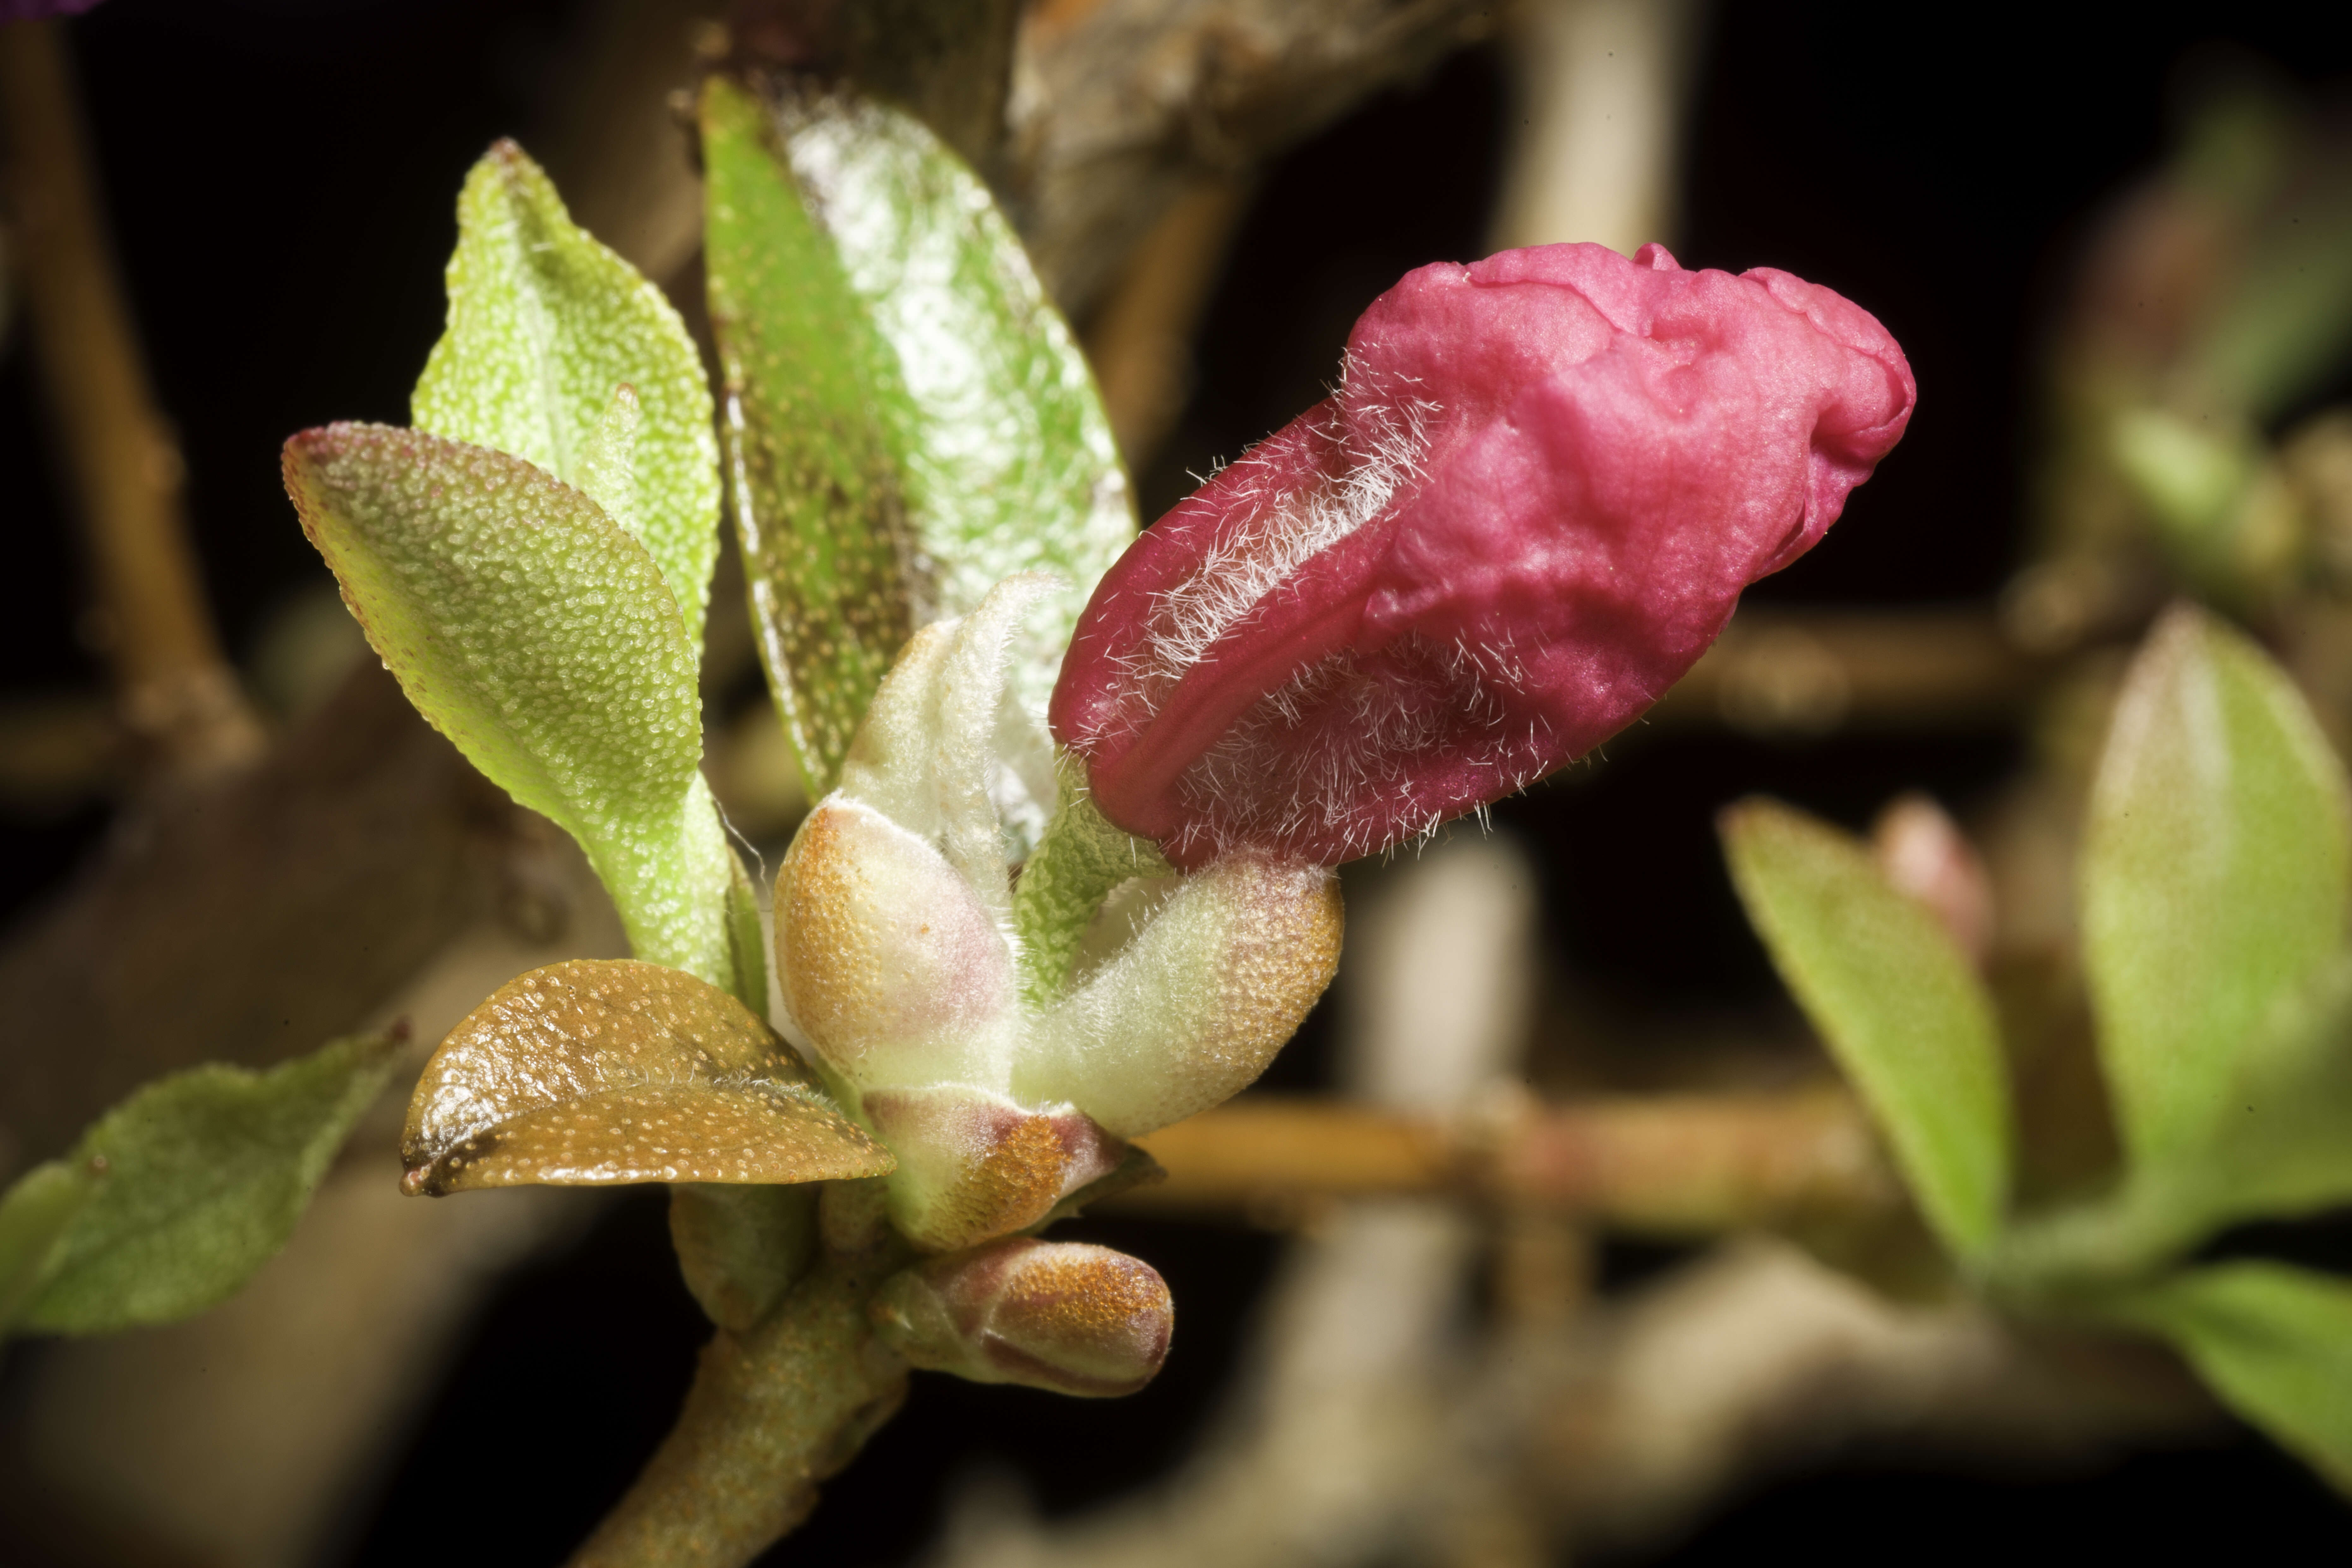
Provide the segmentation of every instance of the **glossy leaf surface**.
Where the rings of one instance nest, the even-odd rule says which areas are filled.
[[[1137,534],[1133,504],[1113,436],[1085,356],[1035,278],[1019,238],[980,180],[916,118],[882,103],[835,94],[786,100],[776,123],[793,177],[894,361],[904,401],[883,405],[905,455],[910,524],[920,556],[918,608],[920,620],[970,614],[998,582],[1022,571],[1050,571],[1063,584],[1029,620],[1009,678],[1016,701],[1042,713],[1072,629],[1096,582]]]
[[[226,1299],[284,1245],[354,1121],[381,1090],[394,1063],[394,1043],[385,1037],[346,1039],[264,1073],[212,1064],[165,1078],[144,1088],[93,1124],[68,1157],[41,1170],[90,1173],[99,1177],[52,1245],[17,1321],[24,1327],[54,1332],[95,1333],[173,1321]],[[29,1182],[59,1180],[36,1172],[9,1196],[11,1209]]]
[[[786,1184],[884,1174],[894,1167],[890,1155],[840,1112],[778,1035],[730,994],[672,968],[632,961],[578,961],[536,970],[502,987],[454,1030],[429,1062],[412,1101],[402,1149],[408,1191],[436,1193],[522,1184],[589,1184],[669,1182]]]
[[[1099,575],[1136,535],[1131,497],[1088,365],[1036,280],[1019,240],[979,179],[912,116],[845,93],[786,97],[772,112],[730,84],[714,81],[705,97],[706,158],[732,171],[728,188],[745,199],[711,206],[712,297],[749,459],[735,469],[756,479],[760,447],[814,441],[805,410],[822,405],[817,428],[842,431],[861,417],[870,426],[861,444],[834,439],[836,468],[855,451],[889,469],[870,486],[869,526],[903,530],[891,566],[908,626],[971,612],[997,582],[1023,571],[1051,571],[1061,584],[1024,629],[1010,677],[1016,705],[1041,714],[1076,618]],[[781,489],[764,500],[754,481],[736,504],[747,537],[772,538],[775,519],[813,504]],[[772,548],[766,557],[789,574],[793,563]]]
[[[698,648],[717,548],[720,490],[712,403],[698,353],[680,318],[658,288],[571,220],[551,180],[513,142],[502,140],[471,170],[458,200],[459,242],[447,268],[449,321],[412,395],[414,423],[435,435],[520,457],[591,495],[646,548],[677,600],[688,643]]]
[[[907,587],[913,549],[907,527],[901,457],[877,408],[898,395],[886,353],[832,250],[769,145],[762,110],[742,89],[716,78],[705,85],[701,109],[709,300],[725,378],[723,427],[731,508],[744,557],[755,628],[788,736],[815,799],[831,787],[866,705],[914,623]]]
[[[2140,1167],[2198,1158],[2245,1103],[2233,1090],[2273,1068],[2255,1057],[2315,1037],[2277,1026],[2344,942],[2350,871],[2344,772],[2285,674],[2242,636],[2193,608],[2175,609],[2160,621],[2133,666],[2116,711],[2093,793],[2082,867],[2084,956],[2098,1026],[2100,1048],[2127,1150]]]
[[[1780,974],[1874,1115],[1925,1215],[1949,1248],[1966,1258],[1982,1250],[2001,1223],[2006,1202],[2012,1134],[2005,1070],[1990,995],[1932,911],[1888,885],[1865,846],[1832,826],[1774,802],[1752,799],[1727,811],[1721,826],[1733,880]]]
[[[2239,1262],[2187,1271],[2134,1297],[2114,1315],[2162,1333],[2177,1346],[2223,1402],[2305,1459],[2339,1489],[2352,1492],[2352,1281],[2273,1262]]]
[[[285,479],[307,532],[327,560],[370,640],[415,705],[488,778],[575,836],[614,898],[636,953],[753,994],[730,937],[729,890],[740,875],[699,772],[700,708],[695,651],[685,637],[677,605],[648,553],[586,496],[514,456],[387,426],[338,424],[295,437],[285,448]]]

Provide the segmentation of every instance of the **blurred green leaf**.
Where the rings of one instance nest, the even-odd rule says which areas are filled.
[[[2315,141],[2304,147],[2294,173],[2236,251],[2241,261],[2188,354],[2198,385],[2258,421],[2272,419],[2327,384],[2352,348],[2352,166],[2339,142],[2332,146]]]
[[[823,540],[857,523],[854,510],[812,515],[825,498],[792,493],[789,475],[855,470],[866,478],[867,536],[904,530],[895,555],[872,554],[861,582],[896,595],[909,626],[971,612],[999,581],[1021,571],[1049,570],[1065,583],[1024,628],[1012,668],[1012,695],[1024,710],[1042,714],[1076,619],[1100,574],[1136,535],[1132,498],[1085,357],[1034,278],[1020,242],[982,183],[915,118],[846,92],[787,97],[771,112],[731,84],[714,80],[705,96],[706,161],[714,167],[709,255],[713,308],[733,392],[740,394],[750,504],[738,500],[738,521],[780,574],[761,619],[825,593]],[[819,744],[812,779],[828,784],[840,754]],[[780,521],[801,539],[796,553],[775,547]],[[771,663],[796,668],[772,635]],[[787,479],[762,494],[761,474]],[[860,713],[872,683],[853,694]]]
[[[383,1088],[396,1058],[394,1039],[373,1036],[342,1040],[264,1073],[209,1064],[149,1084],[93,1124],[68,1159],[34,1172],[10,1192],[5,1210],[32,1200],[63,1207],[67,1194],[56,1171],[102,1173],[52,1244],[20,1323],[30,1330],[93,1334],[175,1321],[225,1300],[285,1244],[350,1128]],[[37,1184],[44,1184],[39,1198],[24,1196]]]
[[[2352,1281],[2271,1262],[2240,1262],[2185,1271],[2109,1307],[2109,1316],[2160,1333],[2172,1342],[2225,1403],[2311,1465],[2341,1490],[2352,1491]]]
[[[2249,433],[2233,425],[2218,434],[2169,412],[2153,407],[2131,407],[2115,415],[2110,436],[2114,458],[2168,532],[2184,549],[2209,549],[2211,536],[2221,531],[2255,471],[2260,457]]]
[[[449,321],[412,395],[415,424],[434,435],[519,456],[588,493],[644,545],[677,600],[688,643],[698,649],[717,548],[720,492],[711,400],[699,355],[677,313],[653,282],[572,223],[551,181],[515,142],[501,141],[475,165],[459,195],[459,241],[447,268]]]
[[[2138,1171],[2203,1157],[2228,1119],[2242,1112],[2249,1077],[2272,1078],[2292,1065],[2257,1058],[2307,1051],[2315,1032],[2278,1027],[2280,1010],[2295,1005],[2344,942],[2348,891],[2347,789],[2342,769],[2286,675],[2244,637],[2196,609],[2178,607],[2160,621],[2133,666],[2116,710],[2092,795],[2082,869],[2084,952],[2102,1055],[2127,1151]]]
[[[76,1163],[52,1160],[26,1172],[0,1198],[0,1333],[5,1333],[49,1277],[59,1241],[104,1182],[104,1173]]]
[[[2007,1197],[2012,1135],[2005,1071],[1991,999],[1971,966],[1928,910],[1888,885],[1865,847],[1847,834],[1777,803],[1759,799],[1741,803],[1725,812],[1720,825],[1734,883],[1779,972],[1869,1106],[1927,1219],[1948,1247],[1963,1258],[1981,1253],[2001,1224]]]
[[[673,967],[632,961],[572,961],[535,970],[501,987],[454,1029],[429,1060],[413,1096],[402,1145],[405,1189],[434,1194],[513,1184],[598,1184],[669,1182],[785,1184],[887,1174],[893,1157],[839,1110],[810,1070],[766,1022],[735,997]]]
[[[636,953],[764,1001],[764,982],[740,966],[729,890],[740,873],[701,774],[697,660],[674,600],[648,553],[585,496],[520,458],[388,426],[343,424],[302,433],[286,445],[285,479],[306,531],[335,573],[369,639],[418,709],[490,779],[574,835],[613,896]]]

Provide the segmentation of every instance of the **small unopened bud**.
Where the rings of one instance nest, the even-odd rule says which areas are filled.
[[[1013,1237],[943,1257],[901,1272],[885,1283],[868,1309],[882,1339],[914,1365],[987,1383],[1013,1383],[1080,1396],[1118,1396],[1139,1391],[1156,1374],[1165,1357],[1172,1331],[1173,1300],[1160,1273],[1140,1260],[1103,1247]]]
[[[1948,813],[1927,795],[1913,793],[1898,797],[1881,813],[1872,830],[1874,857],[1891,885],[1927,908],[1970,961],[1981,968],[1990,950],[1994,930],[1994,912],[1990,876],[1979,856]]]
[[[985,1091],[950,1083],[932,1087],[868,1091],[862,1105],[877,1135],[900,1156],[890,1186],[890,1215],[903,1234],[926,1250],[950,1251],[1025,1227],[1044,1219],[1062,1199],[1118,1168],[1126,1147],[1091,1119],[1066,1105],[1036,1112]]]

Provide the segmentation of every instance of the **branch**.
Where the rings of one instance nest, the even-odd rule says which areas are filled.
[[[741,1334],[721,1328],[700,1354],[696,1378],[678,1422],[629,1491],[572,1559],[572,1568],[733,1568],[751,1560],[804,1520],[817,1500],[817,1484],[840,1469],[905,1398],[906,1366],[875,1341],[865,1313],[865,1300],[893,1262],[888,1254],[834,1254],[826,1257],[763,1323]]]
[[[504,898],[525,925],[561,919],[540,892],[533,867],[562,848],[551,827],[509,804],[412,711],[392,678],[370,659],[257,769],[130,807],[98,860],[0,954],[0,1015],[9,1018],[10,1049],[0,1053],[0,1173],[58,1152],[95,1115],[150,1078],[207,1059],[265,1066],[352,1028],[467,923]]]
[[[1719,640],[1653,710],[1652,721],[1663,724],[1724,724],[1751,735],[1809,737],[1847,728],[1928,731],[2011,721],[2056,667],[2054,660],[2027,653],[2006,636],[1991,610],[1969,607],[1867,611],[1793,611],[1761,606],[1739,612]]]
[[[247,763],[259,754],[263,736],[218,646],[181,505],[183,458],[152,395],[98,202],[62,35],[56,23],[0,26],[0,133],[5,139],[8,186],[18,225],[23,287],[37,359],[80,511],[122,715],[165,775],[201,777]]]
[[[1015,65],[1005,186],[1042,279],[1074,320],[1088,317],[1139,242],[1167,210],[1201,183],[1232,179],[1310,135],[1381,89],[1428,68],[1485,27],[1492,7],[1460,0],[1066,0],[1031,7],[1024,22]]]
[[[1438,1194],[1590,1219],[1622,1231],[1692,1237],[1787,1221],[1854,1220],[1898,1214],[1905,1198],[1859,1107],[1843,1089],[1816,1089],[1771,1094],[1661,1096],[1600,1100],[1529,1110],[1509,1121],[1448,1121],[1339,1103],[1255,1095],[1150,1135],[1142,1143],[1169,1173],[1164,1184],[1136,1189],[1104,1206],[1138,1213],[1245,1213],[1276,1219],[1339,1199]]]

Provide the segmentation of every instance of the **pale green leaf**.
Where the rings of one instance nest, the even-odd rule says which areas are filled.
[[[1956,1255],[1973,1258],[1989,1244],[2002,1221],[2010,1176],[2012,1133],[2005,1069],[1990,997],[1969,963],[1928,909],[1890,887],[1864,847],[1846,834],[1777,803],[1754,799],[1727,810],[1721,826],[1734,883],[1779,972],[1870,1109],[1927,1219]]]
[[[377,1037],[342,1040],[264,1073],[214,1064],[176,1074],[145,1087],[95,1122],[63,1164],[103,1173],[103,1178],[56,1241],[21,1321],[30,1329],[69,1333],[104,1332],[175,1321],[225,1300],[283,1247],[352,1125],[382,1089],[397,1055],[392,1038]]]
[[[677,311],[653,282],[572,223],[546,174],[512,142],[500,142],[471,170],[458,200],[459,241],[447,268],[449,322],[413,394],[413,419],[423,431],[519,456],[589,493],[646,546],[679,605],[688,641],[698,648],[716,553],[720,493],[712,404],[698,353]],[[616,392],[629,387],[634,409],[615,415]]]
[[[2284,1069],[2255,1057],[2315,1037],[2273,1023],[2310,986],[2344,942],[2348,891],[2347,788],[2342,769],[2289,679],[2248,639],[2201,612],[2186,606],[2167,614],[2135,662],[2117,705],[2093,793],[2082,869],[2084,954],[2102,1055],[2127,1151],[2138,1170],[2202,1158],[2231,1119],[2243,1112],[2246,1081]]]
[[[2352,956],[2338,954],[2324,966],[2313,985],[2287,998],[2251,1037],[2224,1090],[2221,1112],[2208,1141],[2194,1153],[2135,1167],[2112,1202],[2073,1222],[2087,1253],[2076,1260],[2123,1277],[2182,1251],[2233,1221],[2294,1218],[2352,1203]]]
[[[729,891],[740,872],[701,774],[697,661],[675,602],[647,552],[585,496],[520,458],[409,430],[340,424],[297,435],[285,448],[285,479],[307,532],[327,560],[371,642],[418,709],[490,779],[577,837],[614,900],[636,953],[754,995],[730,935]]]
[[[81,1163],[49,1161],[24,1173],[0,1199],[0,1333],[5,1333],[50,1276],[59,1240],[104,1183],[105,1172]]]
[[[784,1184],[886,1174],[893,1158],[839,1110],[810,1070],[762,1019],[730,994],[675,968],[633,961],[574,961],[537,969],[500,988],[455,1028],[431,1058],[413,1096],[402,1145],[405,1189],[434,1194],[512,1184],[603,1184],[668,1182]]]
[[[2109,1307],[2109,1315],[2160,1333],[2172,1342],[2223,1402],[2306,1461],[2340,1489],[2352,1492],[2352,1281],[2273,1262],[2239,1262],[2185,1271]]]
[[[846,92],[784,96],[771,113],[730,83],[706,89],[704,137],[715,190],[709,255],[715,319],[741,409],[746,459],[738,475],[805,471],[811,449],[828,440],[835,466],[876,465],[866,527],[904,531],[890,564],[910,626],[971,613],[998,581],[1026,571],[1050,571],[1061,584],[1024,627],[1010,672],[1016,709],[1041,715],[1078,615],[1100,574],[1136,535],[1132,499],[1087,361],[1036,280],[1019,240],[979,179],[911,115]],[[772,539],[780,517],[805,518],[816,499],[762,494],[755,482],[736,507],[747,538]],[[1025,837],[1040,826],[1052,790],[1033,784],[1034,821],[1013,824]],[[825,411],[815,425],[761,411],[778,404]],[[856,441],[825,433],[868,423]],[[777,605],[789,607],[794,588],[772,589]],[[783,445],[800,455],[800,470],[782,461]],[[795,567],[771,548],[766,557],[789,574]]]

